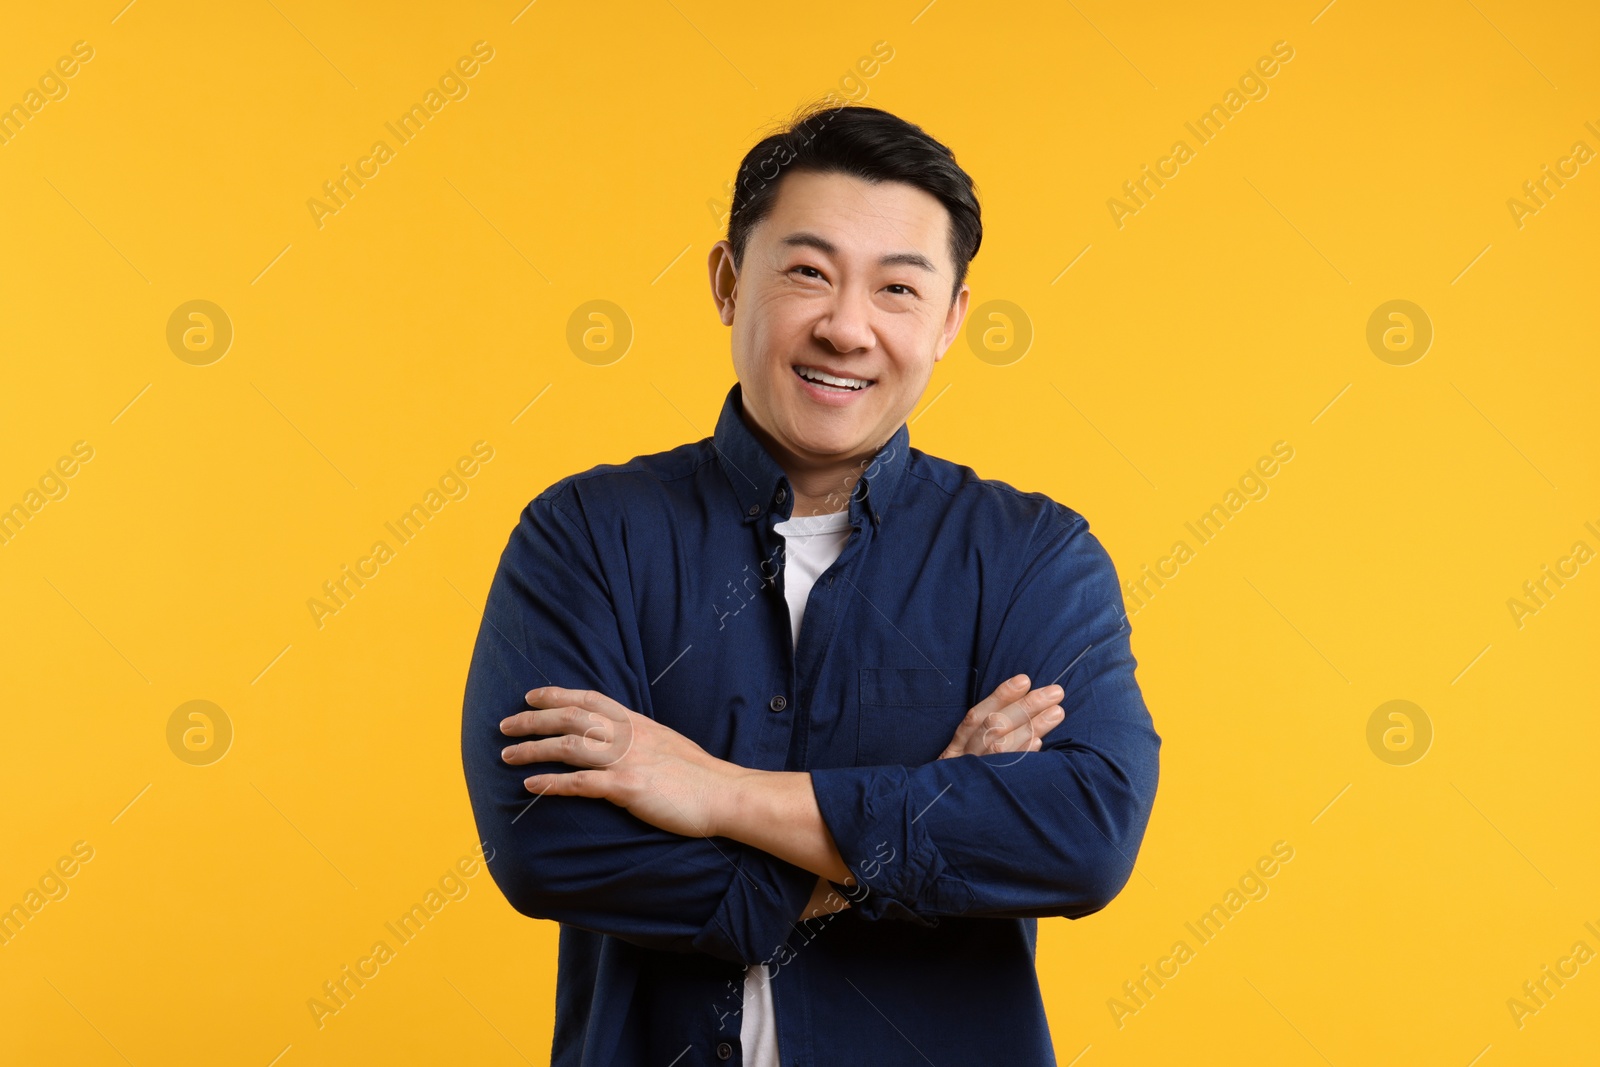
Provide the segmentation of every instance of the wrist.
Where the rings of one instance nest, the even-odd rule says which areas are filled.
[[[736,764],[728,763],[719,789],[711,807],[713,830],[712,835],[743,841],[753,818],[758,817],[761,779],[771,773],[742,767]]]

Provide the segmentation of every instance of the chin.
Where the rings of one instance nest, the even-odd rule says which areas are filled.
[[[802,436],[797,439],[803,448],[814,455],[823,456],[845,457],[858,454],[868,447],[869,443],[864,434],[852,432],[837,434],[814,434]]]

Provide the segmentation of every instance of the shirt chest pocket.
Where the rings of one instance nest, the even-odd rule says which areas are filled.
[[[971,697],[977,671],[969,667],[859,668],[859,709],[856,766],[895,764],[918,766],[935,760],[946,748],[965,713],[977,702]]]

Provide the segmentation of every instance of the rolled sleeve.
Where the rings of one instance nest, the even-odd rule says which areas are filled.
[[[810,772],[821,816],[865,896],[852,902],[863,919],[898,918],[931,924],[941,915],[1010,917],[1083,916],[1105,908],[1131,876],[1155,798],[1160,740],[1139,690],[1119,585],[1110,558],[1079,516],[1077,522],[1056,528],[1023,574],[981,671],[980,692],[992,692],[1007,676],[1024,671],[1036,686],[1062,684],[1065,720],[1044,737],[1040,752],[959,756],[918,766],[847,767]]]
[[[511,767],[499,755],[509,739],[498,730],[500,720],[526,708],[526,691],[544,685],[595,690],[648,715],[642,667],[631,663],[602,571],[580,516],[568,513],[555,486],[528,505],[509,539],[491,587],[468,673],[463,706],[462,756],[469,797],[494,879],[512,906],[525,915],[557,921],[660,950],[703,953],[746,964],[770,959],[785,943],[816,882],[815,874],[728,838],[690,838],[660,830],[604,799],[530,794],[521,783],[531,774],[572,772],[576,768],[557,761]]]
[[[694,950],[746,964],[771,960],[785,944],[815,885],[817,876],[763,851],[720,837],[716,844],[733,858],[735,874],[722,894],[720,906],[692,942]]]
[[[820,814],[858,885],[850,887],[831,882],[862,919],[903,918],[924,925],[938,925],[931,913],[961,914],[967,910],[972,893],[964,882],[952,874],[922,819],[933,793],[923,796],[927,784],[908,767],[889,765],[876,767],[811,770],[810,774]]]

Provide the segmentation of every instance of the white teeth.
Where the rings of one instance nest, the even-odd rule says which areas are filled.
[[[838,377],[810,367],[796,367],[797,372],[805,379],[842,388],[855,389],[861,389],[872,383],[866,380]]]

